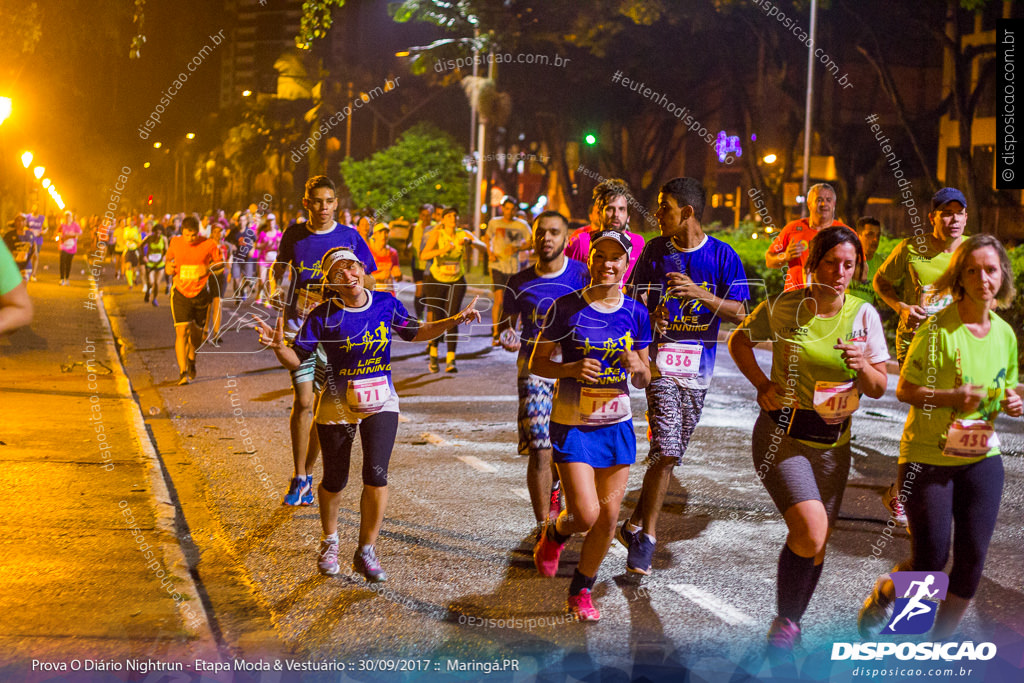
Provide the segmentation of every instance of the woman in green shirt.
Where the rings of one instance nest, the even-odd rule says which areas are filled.
[[[863,250],[856,234],[846,226],[832,226],[819,231],[811,242],[806,268],[811,282],[802,288],[792,289],[759,305],[730,337],[729,350],[738,368],[757,389],[757,402],[762,409],[752,435],[753,462],[758,476],[786,522],[788,534],[777,565],[777,614],[768,633],[769,655],[786,658],[801,639],[800,623],[821,575],[827,543],[839,511],[851,464],[850,423],[862,394],[879,399],[887,387],[886,361],[890,358],[878,313],[871,304],[846,293],[852,278],[863,262]],[[772,366],[769,378],[761,371],[753,352],[756,342],[772,341]]]
[[[1024,414],[1018,381],[1017,341],[1013,329],[993,311],[1009,305],[1015,296],[1014,279],[1009,258],[1000,241],[989,234],[979,234],[966,239],[956,251],[946,272],[934,283],[937,293],[952,295],[953,303],[924,322],[910,344],[897,389],[897,398],[911,405],[899,449],[900,498],[906,511],[911,535],[911,557],[899,563],[893,571],[942,572],[950,553],[951,526],[956,528],[947,594],[937,612],[931,638],[940,641],[953,635],[978,587],[1000,505],[1004,473],[994,421],[999,412],[1015,418]],[[859,630],[869,638],[888,623],[896,593],[890,576],[880,576],[859,615]]]
[[[465,247],[472,245],[486,251],[487,246],[468,231],[457,228],[458,210],[453,207],[446,207],[440,225],[429,233],[419,258],[425,261],[433,261],[424,279],[422,300],[426,308],[428,322],[444,319],[461,310],[467,287],[464,268]],[[444,333],[447,348],[446,359],[446,373],[456,373],[455,356],[457,341],[457,327]],[[435,373],[439,371],[438,356],[438,342],[435,338],[428,344],[429,358],[429,371]]]

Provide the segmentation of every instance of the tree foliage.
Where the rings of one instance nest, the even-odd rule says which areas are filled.
[[[426,203],[453,205],[466,213],[468,175],[463,165],[463,150],[451,137],[427,124],[417,124],[401,135],[395,144],[362,161],[345,160],[340,164],[343,181],[348,186],[355,208],[371,208],[382,221],[403,216],[411,220],[417,215],[419,205]]]

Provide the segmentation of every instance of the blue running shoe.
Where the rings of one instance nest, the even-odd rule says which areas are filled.
[[[627,550],[627,571],[648,576],[651,572],[652,564],[652,559],[656,544],[648,539],[647,534],[640,532],[635,534]]]
[[[315,505],[316,496],[315,489],[313,485],[313,475],[305,475],[305,482],[306,492],[301,496],[301,505]]]
[[[628,550],[636,537],[640,532],[632,532],[628,530],[629,519],[627,519],[617,530],[615,538],[624,548]]]
[[[302,504],[302,497],[308,491],[309,485],[305,477],[293,477],[291,481],[289,490],[283,500],[283,505],[298,506]]]

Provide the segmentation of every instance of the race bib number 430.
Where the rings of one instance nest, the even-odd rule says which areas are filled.
[[[699,344],[664,343],[659,346],[656,363],[659,372],[662,376],[688,378],[696,377],[699,373],[703,345]]]
[[[946,444],[942,454],[948,456],[966,458],[975,458],[985,456],[994,448],[1000,445],[992,423],[984,420],[957,419],[952,422],[946,436]]]
[[[616,423],[631,415],[630,400],[628,395],[614,388],[603,388],[581,387],[580,402],[580,416],[583,423],[589,425],[604,425]]]

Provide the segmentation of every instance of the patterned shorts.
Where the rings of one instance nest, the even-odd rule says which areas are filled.
[[[651,381],[646,390],[648,405],[647,415],[651,432],[651,445],[647,462],[652,463],[662,457],[674,458],[677,465],[681,464],[683,455],[701,416],[707,389],[690,389],[681,387],[670,378],[658,378]]]
[[[293,385],[309,382],[313,382],[313,389],[314,393],[318,393],[325,386],[327,369],[326,356],[321,347],[318,347],[316,352],[310,355],[306,360],[301,363],[299,367],[290,373]]]
[[[517,382],[519,401],[518,420],[519,454],[528,455],[531,450],[552,449],[549,429],[555,381],[539,377],[531,374],[526,377],[518,377]]]

